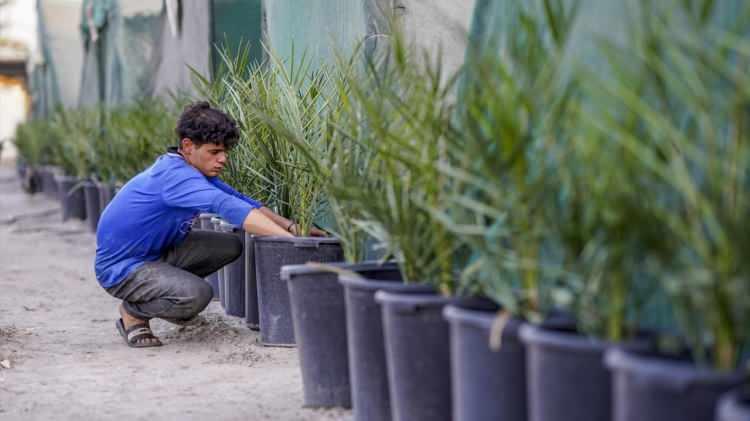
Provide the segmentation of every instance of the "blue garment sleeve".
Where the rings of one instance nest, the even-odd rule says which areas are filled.
[[[167,206],[194,210],[200,212],[217,214],[230,223],[240,227],[251,210],[259,207],[259,206],[246,202],[221,190],[200,173],[186,173],[182,171],[177,171],[166,177],[162,190],[162,199]]]
[[[217,177],[211,177],[207,179],[211,182],[211,183],[224,192],[228,194],[238,198],[251,205],[257,208],[263,207],[263,204],[260,202],[248,197],[232,188],[232,187],[225,183]]]

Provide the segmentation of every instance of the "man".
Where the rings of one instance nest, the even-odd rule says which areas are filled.
[[[235,122],[224,113],[211,107],[207,102],[198,102],[187,106],[180,117],[176,129],[179,145],[158,158],[153,165],[126,183],[102,214],[97,231],[97,246],[95,269],[98,281],[108,293],[122,300],[119,310],[121,317],[115,324],[128,346],[141,348],[163,345],[149,327],[149,319],[160,318],[178,324],[184,324],[204,309],[212,299],[212,288],[203,278],[239,257],[243,247],[236,237],[227,233],[191,230],[193,221],[199,213],[213,213],[253,234],[260,235],[293,236],[297,226],[291,221],[274,213],[260,203],[237,192],[217,178],[227,163],[227,153],[239,142],[239,131]],[[325,235],[322,231],[316,230],[312,235]]]

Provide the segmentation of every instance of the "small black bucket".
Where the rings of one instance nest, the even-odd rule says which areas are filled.
[[[99,190],[96,184],[91,181],[84,181],[82,187],[84,192],[87,220],[90,232],[96,233],[99,219],[101,213],[100,204]]]
[[[41,188],[45,195],[53,199],[57,199],[59,196],[59,188],[57,178],[63,174],[59,167],[50,165],[41,166],[39,174],[41,179]]]
[[[383,319],[383,330],[393,419],[399,421],[415,420],[452,421],[452,403],[450,369],[450,338],[448,322],[443,318],[443,309],[454,300],[435,294],[401,294],[383,291],[379,291],[374,298],[382,305]]]
[[[236,236],[243,244],[243,254],[239,258],[228,264],[223,269],[223,278],[225,298],[224,302],[225,306],[225,310],[228,315],[245,318],[245,282],[244,231],[233,225],[226,222],[221,222],[220,227],[221,232],[229,233]]]
[[[254,236],[245,232],[244,244],[245,290],[245,321],[247,326],[252,330],[259,330],[259,321],[258,292],[256,278],[255,253]]]
[[[530,421],[600,421],[610,419],[612,411],[612,399],[611,376],[604,363],[604,353],[609,349],[616,347],[631,349],[648,350],[651,344],[646,340],[615,344],[590,338],[577,333],[572,326],[551,328],[526,325],[521,328],[520,335],[523,342],[526,346],[528,408]]]
[[[287,285],[280,277],[282,266],[300,264],[311,262],[339,262],[343,260],[343,253],[338,239],[321,237],[283,237],[270,236],[266,237],[257,237],[254,242],[255,246],[256,278],[258,289],[259,318],[260,326],[260,338],[263,345],[270,346],[294,346],[294,331]]]
[[[362,278],[343,275],[338,278],[344,288],[345,294],[347,334],[353,412],[355,421],[378,421],[391,419],[391,408],[385,350],[383,339],[383,323],[381,307],[375,300],[376,292],[382,290],[402,293],[431,294],[436,291],[431,286],[418,284],[404,284],[400,277],[395,279],[381,279],[373,277]]]
[[[738,389],[724,395],[720,401],[717,413],[716,421],[750,421],[750,390],[744,390]]]
[[[86,210],[84,190],[83,191],[81,180],[76,177],[68,176],[58,176],[57,179],[59,191],[59,195],[62,211],[62,220],[66,221],[71,218],[74,218],[82,220],[86,220]]]
[[[217,215],[207,213],[201,213],[198,218],[198,228],[205,231],[213,231],[213,224],[210,220]],[[218,301],[219,297],[218,271],[203,278],[211,285],[213,293],[213,299]]]
[[[304,389],[304,397],[305,407],[351,407],[351,397],[346,328],[346,313],[343,287],[338,281],[338,274],[322,268],[316,268],[305,265],[283,266],[281,276],[288,285],[292,311],[296,343],[299,349],[300,364]],[[384,279],[402,279],[398,266],[392,263],[365,262],[357,264],[332,263],[328,265],[366,277]]]
[[[497,320],[499,307],[489,300],[477,299],[464,299],[446,307],[444,313],[451,326],[451,371],[453,398],[453,421],[460,421],[523,421],[527,421],[526,398],[526,363],[525,348],[519,339],[519,329],[524,323],[515,317],[505,320],[499,349],[490,349],[490,337],[493,324]]]
[[[98,189],[99,202],[100,210],[100,217],[115,195],[115,186],[109,183],[99,182],[95,182]]]
[[[220,269],[216,272],[216,276],[219,295],[219,300],[222,308],[226,309],[226,302],[225,281],[224,277],[225,273],[225,267]],[[210,220],[214,230],[215,231],[221,232],[221,226],[222,220],[218,217],[214,217]]]
[[[614,421],[640,421],[683,420],[688,421],[713,420],[720,397],[742,383],[743,377],[741,373],[720,373],[710,369],[697,367],[689,362],[641,353],[612,350],[607,353],[606,364],[612,370],[614,399]]]

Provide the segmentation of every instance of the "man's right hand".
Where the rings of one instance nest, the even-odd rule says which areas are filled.
[[[293,235],[277,224],[262,212],[258,209],[252,209],[243,223],[243,229],[248,233],[261,236],[272,236],[293,237]]]

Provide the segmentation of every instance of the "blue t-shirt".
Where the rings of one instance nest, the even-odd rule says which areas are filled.
[[[107,288],[117,285],[130,273],[146,262],[158,260],[169,247],[180,242],[190,230],[193,220],[199,213],[215,213],[230,223],[241,226],[251,209],[260,208],[262,204],[241,194],[215,177],[207,177],[189,164],[177,153],[168,153],[158,158],[153,165],[126,183],[102,213],[97,230],[97,247],[95,263],[95,274],[102,287]]]

